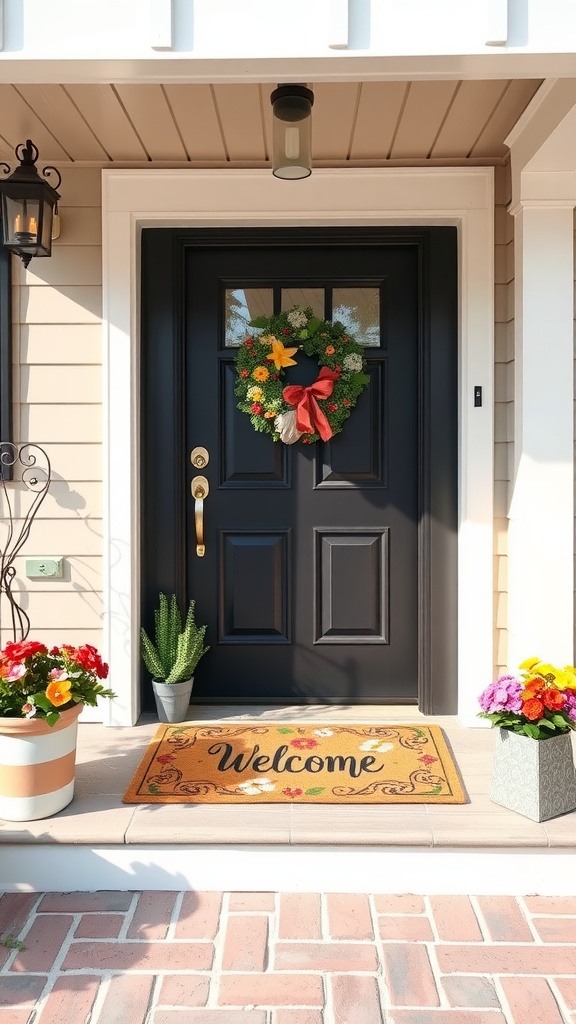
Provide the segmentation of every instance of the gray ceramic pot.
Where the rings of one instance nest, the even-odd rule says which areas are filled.
[[[188,710],[193,683],[193,678],[170,684],[158,680],[152,679],[152,685],[155,698],[158,716],[160,722],[173,724],[185,721]]]

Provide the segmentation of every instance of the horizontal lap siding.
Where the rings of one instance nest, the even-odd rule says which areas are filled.
[[[102,304],[101,245],[101,173],[99,169],[64,169],[61,189],[61,237],[54,242],[51,259],[34,259],[26,272],[17,258],[13,262],[14,380],[14,423],[17,442],[36,442],[45,448],[52,462],[53,485],[33,525],[28,542],[16,562],[17,577],[13,588],[23,594],[22,604],[32,620],[31,636],[52,644],[58,642],[102,644],[102,419],[101,326]],[[60,555],[65,559],[65,572],[62,580],[26,580],[24,558]],[[15,515],[22,518],[26,509],[26,497],[15,484],[11,491]],[[3,609],[1,643],[10,639],[9,622]]]
[[[508,534],[509,488],[513,455],[514,399],[514,276],[513,221],[506,208],[510,200],[509,165],[495,168],[495,347],[494,468],[495,472],[494,489],[494,664],[496,676],[508,669],[507,577],[508,561],[507,554]]]

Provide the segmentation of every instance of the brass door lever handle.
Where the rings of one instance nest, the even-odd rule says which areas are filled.
[[[195,518],[196,540],[196,553],[199,558],[205,556],[204,530],[204,500],[207,496],[209,492],[209,484],[207,479],[203,476],[195,476],[191,483],[191,490],[192,496],[195,500],[195,507],[194,514]]]

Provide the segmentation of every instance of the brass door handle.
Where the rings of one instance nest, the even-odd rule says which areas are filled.
[[[205,556],[204,531],[204,523],[203,508],[204,500],[207,496],[209,492],[209,484],[207,479],[203,476],[195,476],[191,483],[191,491],[192,495],[195,500],[195,507],[194,514],[195,518],[196,540],[196,553],[199,558]]]

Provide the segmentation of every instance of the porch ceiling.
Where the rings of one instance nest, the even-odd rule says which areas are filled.
[[[15,146],[29,136],[39,148],[42,162],[132,166],[153,163],[202,167],[267,167],[270,163],[272,120],[269,84],[1,84],[0,89],[0,157],[12,161]],[[313,112],[313,150],[315,166],[363,166],[391,164],[489,164],[501,162],[507,152],[503,141],[541,84],[539,79],[494,80],[314,83],[315,102]]]

